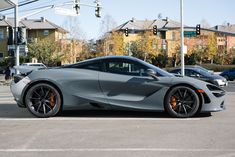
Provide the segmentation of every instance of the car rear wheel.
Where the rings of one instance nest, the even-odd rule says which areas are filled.
[[[25,98],[25,102],[28,109],[31,113],[37,117],[43,118],[55,116],[57,114],[58,114],[61,108],[61,98],[60,94],[57,89],[53,86],[46,83],[40,83],[31,87],[28,91]]]
[[[200,101],[198,96],[196,92],[192,89],[188,87],[184,86],[178,86],[176,87],[175,87],[169,92],[168,93],[165,100],[165,108],[167,112],[168,112],[170,116],[180,118],[185,118],[194,116],[197,112],[199,108],[200,104]]]

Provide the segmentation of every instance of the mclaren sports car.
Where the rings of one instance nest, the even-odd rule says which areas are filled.
[[[42,117],[42,118],[55,116],[63,110],[79,109],[118,110],[133,110],[158,111],[166,111],[170,116],[180,118],[185,118],[194,116],[199,113],[204,112],[210,112],[221,111],[225,108],[224,104],[226,92],[221,88],[207,82],[188,77],[175,76],[153,65],[136,58],[125,56],[110,56],[91,59],[73,64],[63,66],[55,68],[48,68],[35,70],[19,74],[15,76],[11,84],[11,91],[19,107],[27,108],[31,113],[37,117]]]

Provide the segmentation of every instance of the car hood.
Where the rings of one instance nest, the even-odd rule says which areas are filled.
[[[209,77],[213,79],[217,79],[224,80],[225,78],[219,75],[215,74],[211,74]]]

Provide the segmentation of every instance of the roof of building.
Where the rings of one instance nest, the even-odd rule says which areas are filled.
[[[123,30],[127,28],[131,29],[140,30],[153,29],[151,28],[155,25],[157,25],[158,29],[163,29],[178,28],[180,27],[180,23],[167,18],[165,19],[148,20],[147,19],[145,20],[136,20],[133,18],[134,19],[130,20],[123,24],[115,28],[114,30]]]
[[[26,27],[28,29],[57,29],[62,32],[67,33],[69,32],[67,31],[63,28],[49,21],[42,17],[41,19],[24,19],[19,22],[19,26],[22,27]],[[14,18],[7,18],[7,19],[0,21],[0,26],[9,26],[14,27]]]
[[[226,25],[217,25],[211,28],[212,30],[224,32],[228,33],[232,33],[235,34],[235,24],[228,24]]]

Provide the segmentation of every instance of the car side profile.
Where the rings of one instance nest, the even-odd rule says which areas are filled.
[[[58,68],[42,69],[22,75],[16,75],[11,84],[11,90],[19,107],[26,107],[34,115],[38,117],[50,117],[55,116],[62,110],[80,109],[115,110],[133,110],[156,111],[161,112],[166,111],[170,116],[180,118],[185,118],[194,116],[198,113],[205,112],[214,112],[224,110],[224,104],[226,91],[212,84],[189,77],[177,77],[155,66],[136,58],[125,56],[106,56],[92,59],[65,66]]]

